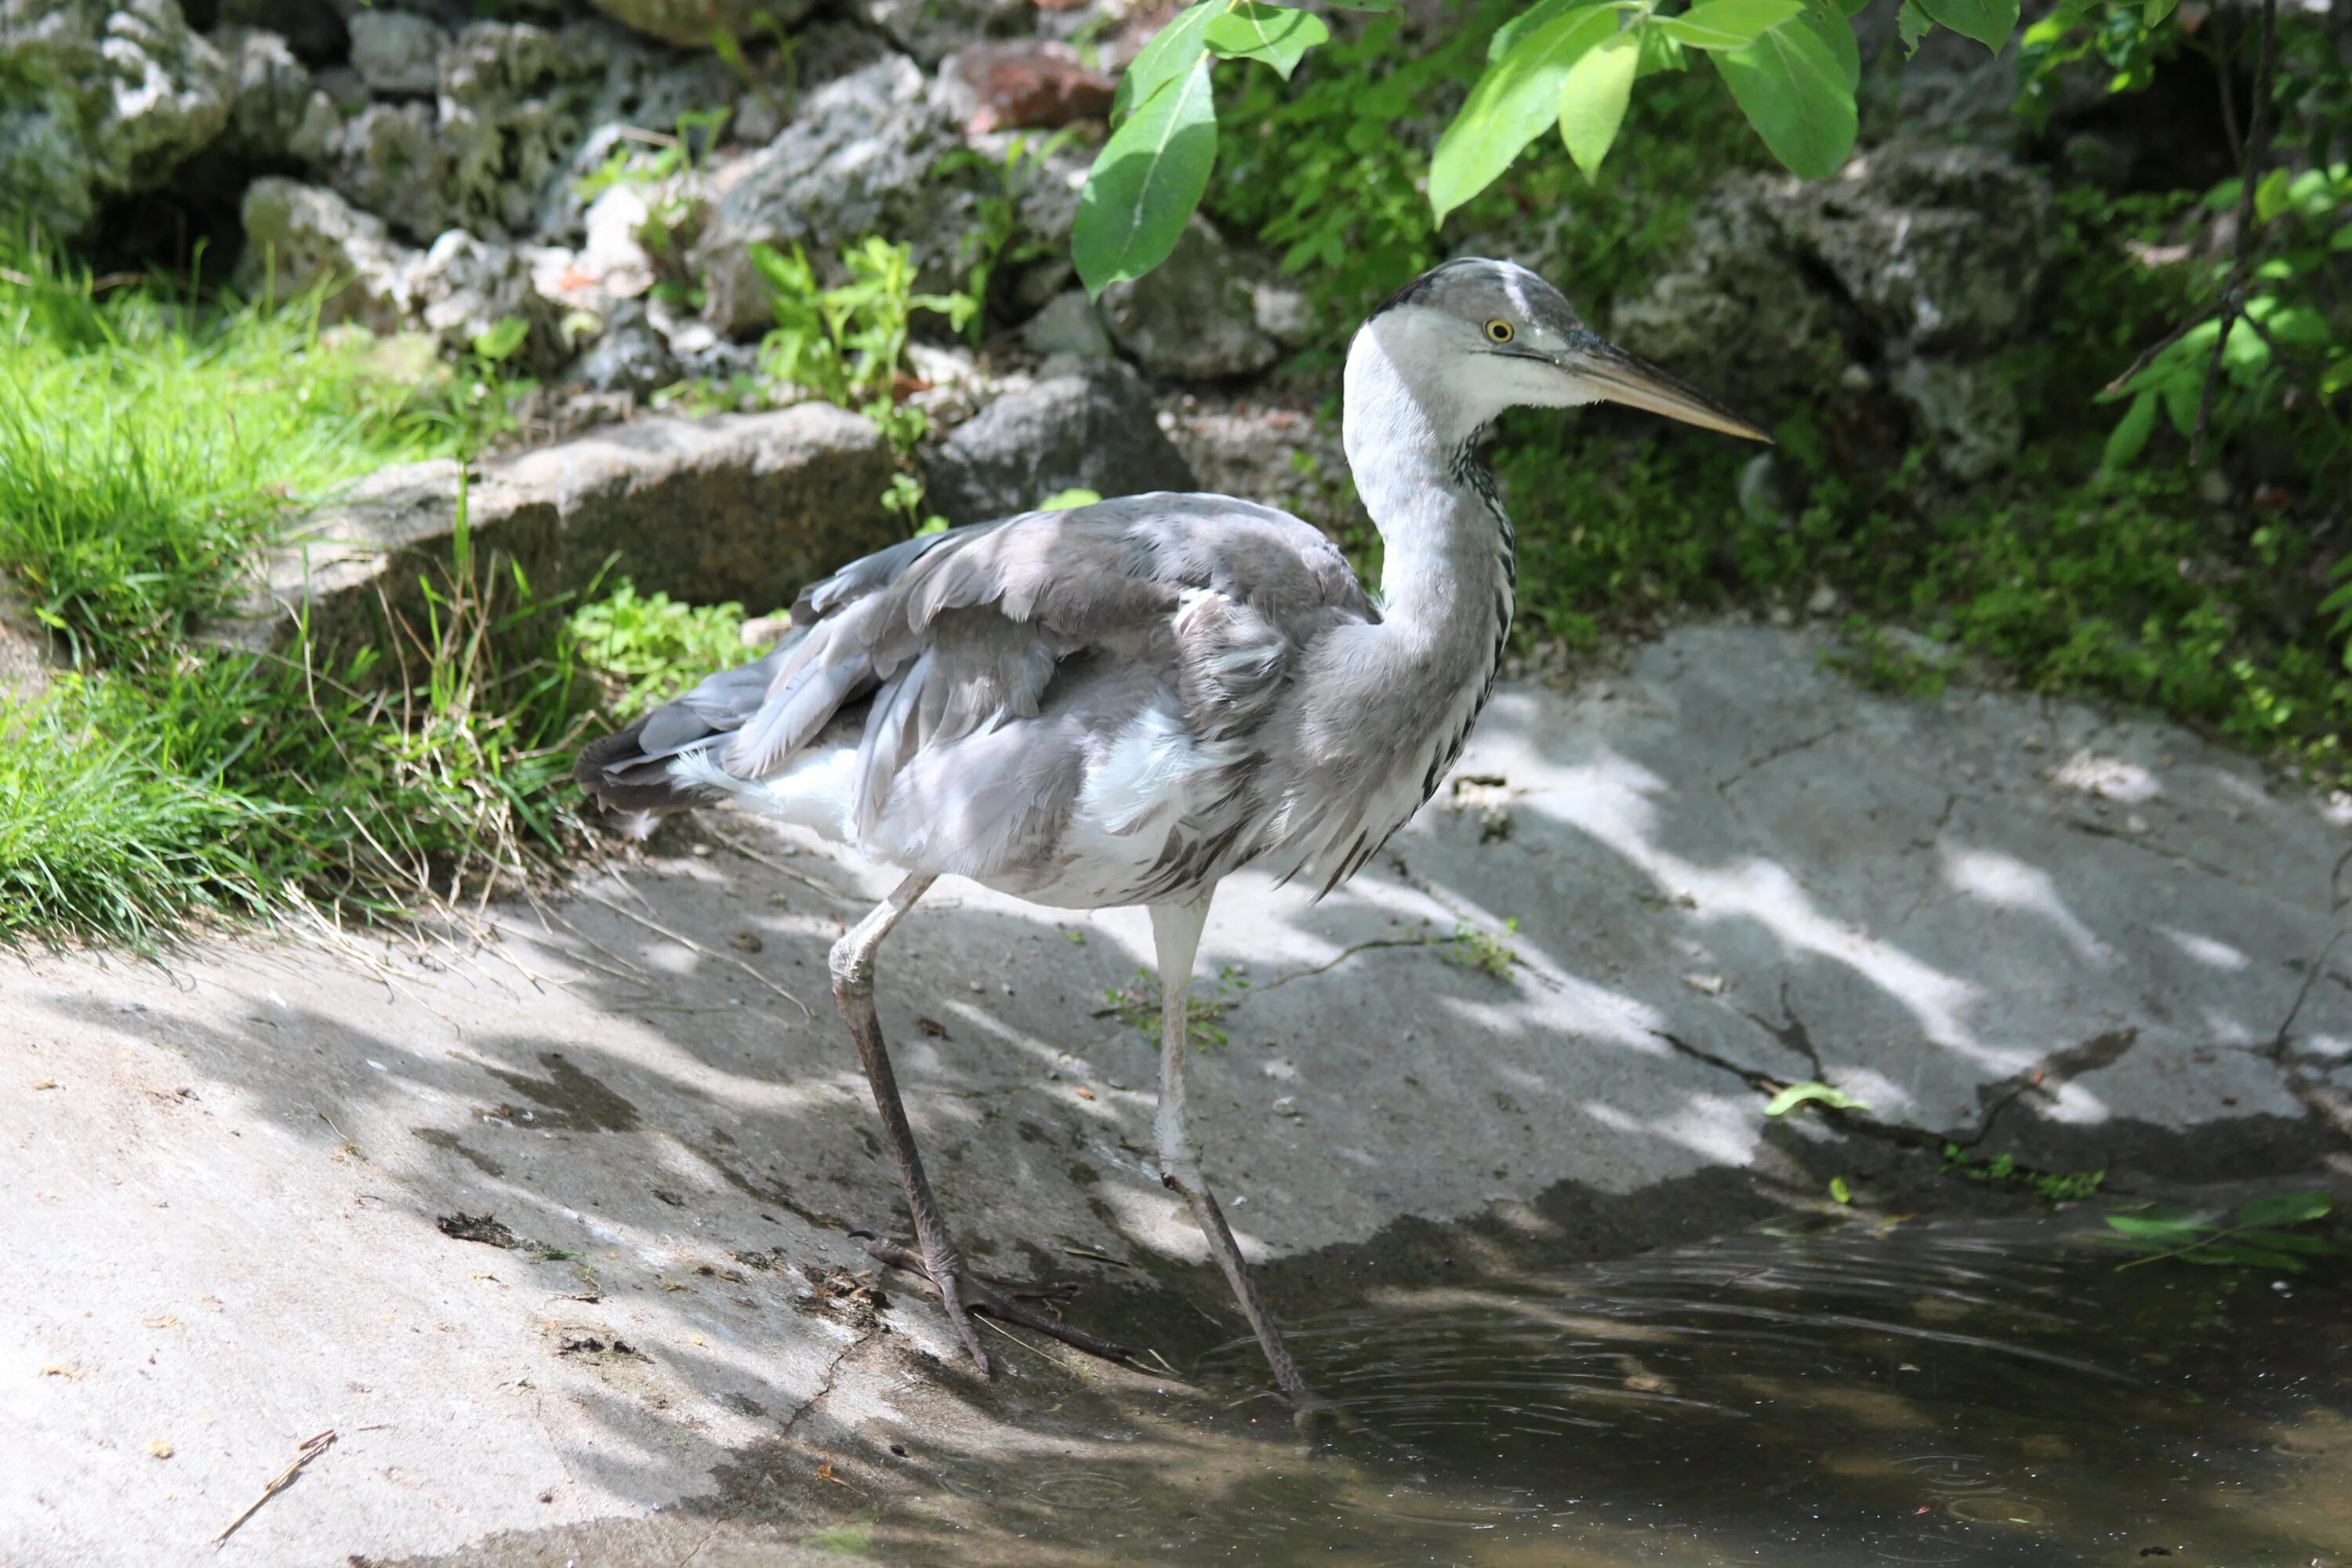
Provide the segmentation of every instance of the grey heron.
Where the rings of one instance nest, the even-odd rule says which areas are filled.
[[[1161,986],[1160,1078],[1155,1131],[1160,1179],[1187,1204],[1288,1398],[1307,1393],[1205,1179],[1185,1103],[1188,987],[1212,898],[1221,878],[1251,865],[1327,893],[1363,866],[1434,792],[1487,700],[1506,651],[1515,606],[1515,534],[1478,448],[1483,431],[1506,408],[1618,402],[1742,437],[1769,439],[1762,428],[1589,331],[1559,290],[1515,263],[1470,258],[1440,265],[1391,296],[1356,332],[1345,367],[1343,440],[1353,479],[1384,544],[1380,593],[1369,593],[1322,532],[1284,510],[1219,494],[1146,493],[918,536],[853,563],[800,595],[784,638],[761,660],[721,672],[581,754],[575,778],[614,812],[661,813],[729,800],[820,832],[906,877],[831,950],[832,983],[902,1176],[918,1248],[868,1238],[874,1256],[928,1278],[975,1365],[990,1365],[968,1313],[989,1310],[1103,1354],[1118,1348],[1035,1315],[966,1268],[925,1176],[875,1011],[876,956],[887,935],[940,875],[961,876],[1042,905],[1070,909],[1148,906]]]

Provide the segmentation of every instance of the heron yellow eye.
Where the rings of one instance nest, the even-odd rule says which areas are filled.
[[[1515,333],[1512,325],[1507,321],[1497,319],[1486,323],[1486,331],[1491,342],[1498,344],[1508,343],[1513,340]]]

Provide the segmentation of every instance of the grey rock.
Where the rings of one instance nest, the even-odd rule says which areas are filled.
[[[800,588],[843,562],[893,542],[898,527],[880,505],[894,461],[870,420],[827,404],[803,404],[783,411],[697,419],[654,417],[602,429],[588,437],[476,465],[468,490],[468,524],[478,552],[507,552],[543,595],[583,589],[614,555],[639,587],[703,603],[730,598],[762,607],[789,603]],[[381,594],[401,614],[418,610],[417,562],[449,558],[459,479],[457,464],[445,460],[389,468],[361,483],[267,562],[267,595],[217,634],[249,647],[271,647],[289,635],[293,616],[308,607],[313,644],[341,647],[381,638],[375,606]]]
[[[0,7],[0,223],[15,233],[31,226],[66,237],[80,232],[96,214],[107,174],[97,165],[91,142],[93,128],[108,109],[110,71],[100,49],[105,10],[97,4]]]
[[[1783,231],[1763,193],[1750,181],[1727,182],[1694,213],[1687,238],[1643,292],[1618,300],[1607,321],[1611,336],[1630,351],[1706,383],[1718,395],[1764,406],[1791,395],[1808,395],[1833,375],[1844,354],[1836,303],[1808,283],[1803,257]]]
[[[2022,416],[2015,392],[1996,364],[1920,357],[1897,364],[1890,377],[1891,389],[1913,416],[1931,459],[1944,472],[1963,482],[1983,478],[2017,455],[2022,441]]]
[[[465,353],[478,337],[512,318],[525,321],[530,331],[519,353],[525,364],[543,374],[569,357],[561,328],[562,307],[536,289],[529,260],[512,247],[456,229],[440,235],[407,277],[410,307],[422,326],[451,351]]]
[[[228,63],[208,40],[190,30],[175,0],[134,0],[107,16],[100,52],[114,79],[106,110],[90,133],[97,163],[111,190],[134,194],[160,186],[182,163],[210,142],[228,122],[234,88]]]
[[[930,97],[923,74],[905,57],[891,56],[810,93],[798,118],[769,144],[713,175],[716,208],[692,258],[705,275],[709,319],[723,331],[743,332],[769,320],[766,289],[748,255],[755,242],[785,250],[800,245],[822,274],[839,279],[839,252],[867,236],[878,235],[908,243],[928,283],[945,281],[969,230],[972,200],[970,180],[933,178],[931,169],[943,154],[961,144],[951,119]]]
[[[927,68],[936,68],[950,54],[984,40],[1010,37],[1029,31],[1037,8],[1032,0],[849,0],[847,10],[853,17],[884,35]]]
[[[224,27],[214,39],[228,63],[234,92],[229,125],[221,143],[226,151],[249,163],[280,163],[290,158],[305,161],[323,153],[340,133],[341,121],[331,100],[316,89],[310,72],[281,36],[257,29]]]
[[[357,12],[350,20],[350,63],[372,93],[383,96],[430,96],[439,89],[441,53],[449,41],[446,35],[428,18],[409,11],[371,8]]]
[[[1108,496],[1196,488],[1192,469],[1160,430],[1150,393],[1131,369],[1111,361],[1001,395],[924,458],[928,501],[952,523],[973,522],[1027,510],[1062,490],[1082,488]]]
[[[439,135],[432,105],[420,101],[373,103],[344,122],[329,163],[328,182],[356,206],[381,216],[395,230],[414,242],[425,243],[457,220],[446,194],[450,186],[451,151]]]
[[[732,95],[722,65],[709,56],[685,60],[643,46],[603,23],[586,22],[552,28],[524,23],[485,23],[462,26],[436,52],[432,101],[374,102],[356,112],[345,126],[331,165],[331,182],[359,205],[383,216],[411,240],[423,244],[450,226],[504,241],[575,233],[583,209],[572,184],[602,161],[623,124],[668,126],[682,110],[726,102]]]
[[[1195,380],[1219,379],[1263,371],[1280,355],[1279,346],[1258,327],[1253,285],[1214,227],[1196,216],[1167,261],[1138,280],[1113,285],[1101,295],[1105,321],[1115,342],[1151,374]]]
[[[1785,231],[1835,278],[1880,332],[1923,351],[1987,352],[2008,341],[2025,321],[2058,243],[2050,219],[2053,198],[2046,180],[1998,153],[1972,147],[1893,144],[1855,158],[1834,180],[1811,184],[1775,182],[1769,197]]]
[[[1055,295],[1023,328],[1023,342],[1032,351],[1042,355],[1066,354],[1083,359],[1108,359],[1115,351],[1097,308],[1082,290],[1073,289]]]
[[[710,48],[716,33],[723,29],[746,45],[761,35],[763,12],[786,27],[803,18],[813,7],[814,0],[592,0],[597,9],[615,22],[637,33],[681,48]]]
[[[368,107],[371,100],[365,82],[347,63],[327,67],[317,71],[314,79],[320,89],[327,93],[339,111],[345,115],[358,114]]]
[[[241,211],[246,241],[233,280],[247,298],[292,299],[331,282],[338,285],[321,302],[323,321],[355,321],[377,331],[394,331],[407,323],[412,307],[411,279],[422,256],[394,238],[383,219],[358,209],[335,192],[274,176],[255,180],[244,194]]]
[[[582,356],[572,374],[582,386],[599,393],[626,392],[641,398],[680,379],[683,372],[667,340],[654,328],[641,301],[625,299],[614,306],[602,333]]]

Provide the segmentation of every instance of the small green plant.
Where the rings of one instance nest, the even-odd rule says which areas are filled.
[[[1026,133],[1013,137],[1003,158],[992,158],[972,148],[960,146],[933,164],[933,178],[972,168],[993,175],[993,186],[980,195],[973,210],[973,226],[962,242],[958,263],[963,276],[963,291],[973,301],[965,326],[973,345],[979,344],[985,331],[986,310],[992,280],[1001,267],[1031,261],[1052,252],[1053,245],[1029,233],[1020,218],[1019,198],[1027,181],[1070,139],[1071,132],[1064,129],[1034,142]]]
[[[1848,617],[1841,628],[1841,647],[1823,654],[1822,662],[1867,689],[1921,700],[1934,700],[1944,692],[1951,672],[1948,665],[1925,657],[1906,645],[1892,632],[1860,616]]]
[[[712,605],[690,605],[672,601],[665,593],[641,595],[625,576],[604,596],[582,605],[571,614],[570,627],[583,665],[610,679],[614,688],[608,705],[615,719],[630,720],[717,669],[742,662],[753,653],[740,640],[744,606],[733,602]]]
[[[1450,938],[1443,939],[1447,950],[1443,955],[1446,962],[1483,972],[1498,978],[1507,978],[1513,966],[1520,961],[1516,951],[1502,939],[1517,932],[1520,924],[1516,918],[1507,919],[1500,936],[1464,921]]]
[[[1230,965],[1220,968],[1216,994],[1209,997],[1187,997],[1188,1042],[1198,1048],[1222,1047],[1230,1042],[1223,1022],[1228,1010],[1242,999],[1239,994],[1250,988],[1248,979]],[[1134,981],[1126,987],[1111,987],[1105,992],[1107,1005],[1094,1016],[1115,1016],[1157,1043],[1161,1037],[1161,1004],[1160,983],[1149,969],[1139,969]]]
[[[2125,1269],[2164,1259],[2211,1266],[2246,1266],[2288,1272],[2303,1272],[2314,1258],[2336,1256],[2340,1250],[2328,1239],[2294,1227],[2311,1226],[2330,1216],[2333,1205],[2324,1194],[2311,1193],[2275,1195],[2242,1205],[2225,1218],[2213,1212],[2156,1205],[2105,1215],[2107,1232],[2095,1237],[2098,1242],[2144,1254],[2117,1267]]]
[[[762,369],[775,379],[845,405],[895,400],[916,310],[945,316],[950,331],[961,331],[978,310],[978,302],[969,292],[918,293],[910,247],[870,237],[842,257],[849,281],[830,288],[822,285],[804,252],[796,245],[789,257],[764,244],[750,247],[750,257],[768,285],[775,324],[761,344]]]
[[[2020,1187],[2050,1203],[2082,1201],[2095,1195],[2103,1186],[2106,1173],[2103,1170],[2044,1172],[2018,1164],[2013,1155],[2005,1152],[1979,1160],[1958,1143],[1945,1143],[1938,1174],[1954,1175],[1987,1185]]]

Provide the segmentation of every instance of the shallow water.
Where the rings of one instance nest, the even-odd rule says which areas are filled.
[[[1213,1394],[1210,1414],[1146,1413],[1135,1432],[1101,1431],[1069,1467],[1027,1470],[1017,1483],[982,1465],[951,1466],[940,1478],[1007,1536],[1032,1543],[1037,1561],[1517,1568],[1530,1565],[2183,1563],[2336,1568],[2352,1561],[2352,1299],[2341,1264],[2294,1279],[2166,1261],[2126,1270],[2055,1224],[2006,1220],[1748,1235],[1545,1275],[1387,1293],[1328,1315],[1291,1314],[1297,1358],[1341,1417],[1302,1443],[1265,1399],[1254,1343],[1224,1345],[1187,1371]]]

